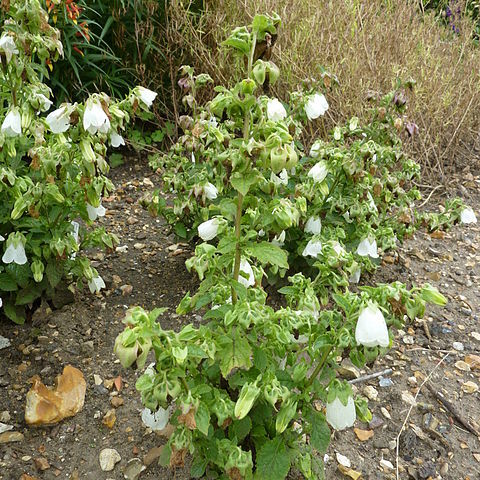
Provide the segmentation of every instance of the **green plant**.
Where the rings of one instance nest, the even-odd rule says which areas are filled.
[[[106,285],[85,256],[78,254],[85,247],[95,245],[112,249],[118,239],[101,228],[91,231],[80,228],[79,219],[89,226],[97,217],[106,214],[100,199],[114,188],[107,176],[108,166],[105,160],[107,145],[118,146],[123,140],[120,134],[135,114],[148,110],[156,94],[138,86],[123,101],[114,101],[104,94],[92,94],[83,105],[65,103],[45,116],[52,104],[50,88],[39,79],[47,74],[46,60],[57,61],[63,50],[58,31],[49,25],[46,12],[42,9],[39,0],[12,0],[3,12],[4,21],[0,41],[2,60],[0,75],[2,106],[0,114],[3,119],[0,131],[1,163],[0,192],[0,231],[4,252],[0,269],[0,289],[3,301],[3,312],[13,321],[21,323],[41,296],[52,297],[62,279],[77,280],[80,286],[85,279],[93,293]]]
[[[258,53],[273,46],[280,23],[278,16],[256,15],[249,27],[235,28],[224,44],[247,64],[247,76],[230,88],[215,86],[216,96],[204,107],[197,100],[198,91],[212,80],[206,75],[196,75],[191,67],[183,67],[181,83],[187,93],[185,101],[194,113],[180,120],[184,133],[169,155],[152,161],[155,168],[165,168],[167,186],[179,196],[170,218],[179,232],[190,238],[196,230],[202,241],[185,264],[202,280],[196,294],[186,294],[176,310],[181,314],[200,309],[206,322],[198,328],[188,324],[178,332],[163,329],[157,319],[166,309],[158,309],[148,313],[138,306],[126,314],[124,331],[116,338],[115,351],[124,366],[143,367],[152,349],[156,360],[139,378],[136,385],[147,408],[175,426],[161,460],[172,467],[183,465],[187,453],[193,454],[191,477],[234,479],[283,479],[294,465],[308,479],[323,478],[322,456],[330,440],[329,424],[338,430],[352,426],[356,418],[365,421],[371,417],[364,398],[354,398],[350,385],[336,376],[337,357],[348,357],[358,366],[372,361],[391,344],[388,326],[401,326],[405,320],[423,316],[427,302],[444,306],[446,299],[429,285],[409,288],[398,282],[367,287],[351,287],[359,281],[361,272],[378,264],[378,249],[394,248],[397,240],[415,228],[409,206],[419,193],[408,189],[406,182],[418,173],[418,166],[402,154],[395,128],[405,105],[401,88],[379,100],[372,122],[363,128],[355,117],[344,127],[336,127],[330,142],[316,141],[306,157],[298,140],[304,122],[314,122],[328,111],[327,99],[316,89],[293,93],[288,104],[256,93],[278,80],[278,67]],[[273,282],[289,272],[290,276],[279,291],[281,308],[274,308],[261,284],[266,277]],[[169,219],[170,211],[164,206],[159,209]],[[157,208],[161,199],[158,195],[152,204]]]

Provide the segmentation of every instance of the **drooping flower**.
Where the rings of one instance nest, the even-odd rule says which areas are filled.
[[[206,198],[210,200],[214,200],[217,198],[218,194],[218,189],[212,183],[208,182],[204,187],[204,190]]]
[[[341,430],[353,426],[356,419],[356,413],[354,401],[352,396],[349,396],[345,406],[337,396],[331,403],[327,403],[326,410],[326,421],[336,430]]]
[[[141,86],[137,86],[136,89],[138,94],[138,98],[149,108],[151,107],[157,95],[157,93],[146,88]]]
[[[203,241],[207,241],[211,240],[216,237],[218,232],[219,226],[219,222],[217,218],[213,218],[200,224],[197,228],[198,230],[198,234]]]
[[[270,181],[272,181],[276,186],[285,185],[285,187],[288,183],[288,174],[286,169],[284,167],[277,176],[275,173],[271,172],[270,177]]]
[[[70,112],[67,104],[49,113],[45,120],[51,131],[55,134],[63,133],[67,131],[70,125]]]
[[[333,249],[338,256],[343,256],[346,252],[343,246],[337,241],[335,241],[332,246],[333,248]]]
[[[91,221],[95,221],[98,217],[104,217],[106,212],[106,210],[101,204],[97,207],[93,207],[93,206],[87,203],[87,210],[88,216]]]
[[[97,131],[101,133],[107,133],[110,128],[110,122],[108,117],[102,106],[101,102],[95,97],[90,97],[86,102],[85,110],[83,117],[83,125],[84,129],[93,135],[97,133]]]
[[[271,243],[277,246],[281,247],[284,245],[286,234],[284,230],[282,230],[282,232],[274,237]]]
[[[302,253],[302,256],[306,257],[309,256],[316,258],[318,255],[322,250],[322,243],[318,240],[311,239],[307,244]]]
[[[313,216],[308,219],[305,225],[304,229],[305,233],[316,234],[320,234],[322,225],[321,220],[319,217]]]
[[[11,36],[6,33],[4,33],[0,38],[0,50],[2,50],[5,54],[7,61],[7,65],[11,60],[12,56],[18,54],[19,52],[17,48],[14,40],[12,36]]]
[[[328,173],[328,170],[326,165],[325,162],[321,161],[317,163],[309,170],[308,175],[308,177],[311,177],[314,181],[315,182],[322,182],[326,177]]]
[[[1,131],[8,137],[12,137],[16,136],[21,135],[21,117],[20,112],[18,108],[14,107],[14,108],[10,109],[5,118],[3,122],[1,127]]]
[[[105,283],[102,277],[98,275],[97,276],[93,278],[88,282],[88,286],[90,290],[91,293],[99,293],[102,289],[106,287]]]
[[[371,239],[367,237],[360,242],[357,248],[357,254],[361,256],[369,256],[372,258],[378,258],[377,245],[376,241],[375,239],[371,240]]]
[[[112,132],[110,135],[110,143],[113,148],[116,148],[122,145],[126,145],[125,144],[124,138],[121,135],[116,132]]]
[[[316,140],[312,145],[310,149],[309,156],[313,158],[317,158],[323,145],[323,142],[320,140]]]
[[[51,106],[52,106],[53,102],[43,94],[40,93],[35,95],[35,98],[38,102],[39,108],[41,112],[45,112],[48,111]]]
[[[460,218],[461,222],[465,224],[476,223],[477,223],[477,219],[475,214],[472,208],[470,207],[466,207],[461,211]]]
[[[349,281],[351,283],[355,283],[355,284],[359,282],[361,274],[361,270],[362,269],[359,268],[355,269],[351,275],[350,274]]]
[[[355,333],[356,342],[367,347],[376,347],[374,346],[388,347],[390,341],[389,338],[388,329],[383,315],[378,306],[370,302],[367,307],[363,308],[360,313],[357,323]]]
[[[23,236],[16,234],[11,234],[7,241],[7,247],[2,257],[3,263],[7,264],[14,263],[20,265],[24,265],[27,261],[24,245],[24,240]]]
[[[308,99],[305,105],[305,112],[309,120],[313,120],[325,114],[329,107],[327,100],[323,94],[316,93]]]
[[[240,270],[241,274],[239,276],[238,281],[247,288],[254,285],[255,283],[255,279],[252,267],[248,261],[244,259],[241,259],[240,266]]]
[[[141,417],[144,425],[154,431],[160,431],[164,429],[167,425],[171,414],[172,408],[170,405],[166,410],[159,406],[157,411],[154,412],[147,408],[143,409]]]
[[[277,99],[272,99],[267,102],[267,116],[269,120],[276,122],[280,121],[285,119],[287,115],[285,108],[281,102]]]

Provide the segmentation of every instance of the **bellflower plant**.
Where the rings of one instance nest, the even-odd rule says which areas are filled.
[[[2,100],[0,137],[2,178],[0,188],[2,199],[0,211],[0,235],[7,240],[1,242],[0,289],[3,301],[2,312],[13,321],[20,323],[29,315],[40,297],[52,298],[64,279],[72,288],[86,282],[93,293],[105,287],[104,282],[81,251],[86,245],[113,248],[118,239],[102,229],[90,231],[86,229],[105,212],[100,199],[112,191],[113,185],[107,177],[108,165],[105,159],[108,140],[118,145],[122,144],[120,134],[135,113],[146,109],[156,95],[135,88],[125,100],[116,101],[103,94],[92,95],[84,104],[64,104],[51,111],[54,101],[49,87],[40,78],[48,78],[47,63],[51,64],[64,54],[59,32],[48,24],[48,18],[39,0],[12,0],[3,4],[3,22],[0,40],[0,79]],[[147,97],[142,101],[141,94]]]
[[[137,306],[126,313],[124,331],[116,338],[115,351],[123,366],[144,367],[149,351],[153,350],[156,363],[139,377],[136,386],[147,409],[164,420],[166,410],[173,432],[164,449],[161,462],[173,468],[184,464],[187,453],[193,455],[190,476],[237,479],[285,479],[293,466],[307,479],[324,479],[322,460],[330,439],[330,429],[350,428],[356,420],[367,421],[371,418],[365,398],[355,397],[349,384],[339,376],[337,358],[349,358],[358,367],[372,361],[390,345],[389,327],[402,325],[405,315],[412,319],[423,316],[427,303],[445,304],[446,299],[429,285],[409,289],[399,282],[351,288],[364,271],[373,271],[380,263],[378,257],[418,226],[407,214],[420,194],[407,183],[419,174],[418,165],[404,156],[393,124],[406,108],[394,102],[395,90],[381,98],[373,110],[371,123],[362,126],[357,118],[335,127],[329,140],[317,140],[306,150],[298,139],[306,123],[325,114],[328,103],[325,94],[314,85],[307,90],[298,90],[282,101],[266,95],[279,76],[278,67],[258,53],[273,47],[281,25],[278,15],[255,15],[251,25],[235,29],[223,44],[246,65],[245,77],[230,88],[217,85],[214,98],[205,105],[198,103],[198,91],[212,80],[185,65],[180,82],[187,93],[184,104],[192,113],[179,118],[180,137],[169,153],[152,159],[151,166],[162,171],[166,191],[175,193],[173,205],[167,205],[159,191],[154,195],[149,209],[164,216],[179,236],[196,242],[193,255],[185,262],[188,270],[196,273],[201,283],[195,292],[186,294],[176,309],[181,316],[197,309],[204,314],[201,326],[187,325],[177,331],[162,328],[163,308],[148,312]],[[280,286],[281,302],[271,302],[266,284]]]

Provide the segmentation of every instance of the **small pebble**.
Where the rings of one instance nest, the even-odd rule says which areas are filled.
[[[464,351],[464,346],[462,342],[453,342],[452,346],[455,350],[460,351]]]

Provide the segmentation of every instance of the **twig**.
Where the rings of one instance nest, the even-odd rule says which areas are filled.
[[[427,383],[426,387],[445,408],[451,413],[453,417],[471,433],[477,436],[480,436],[480,432],[479,432],[464,418],[453,404],[446,399],[444,395],[440,392],[435,390],[434,387]]]
[[[380,376],[385,376],[389,375],[394,371],[390,368],[389,368],[382,371],[360,377],[355,379],[351,380],[347,383],[354,384],[370,380],[376,378]]]
[[[437,185],[436,187],[432,189],[432,190],[425,201],[420,204],[418,208],[421,208],[428,203],[434,192],[440,188],[443,188],[443,185]]]
[[[396,440],[396,480],[399,480],[399,443],[400,437],[405,428],[411,413],[416,403],[416,400],[422,388],[428,381],[432,376],[437,369],[446,359],[450,355],[450,351],[438,362],[419,387],[416,394],[414,398],[415,402],[413,402],[408,411],[405,419],[395,440]]]

